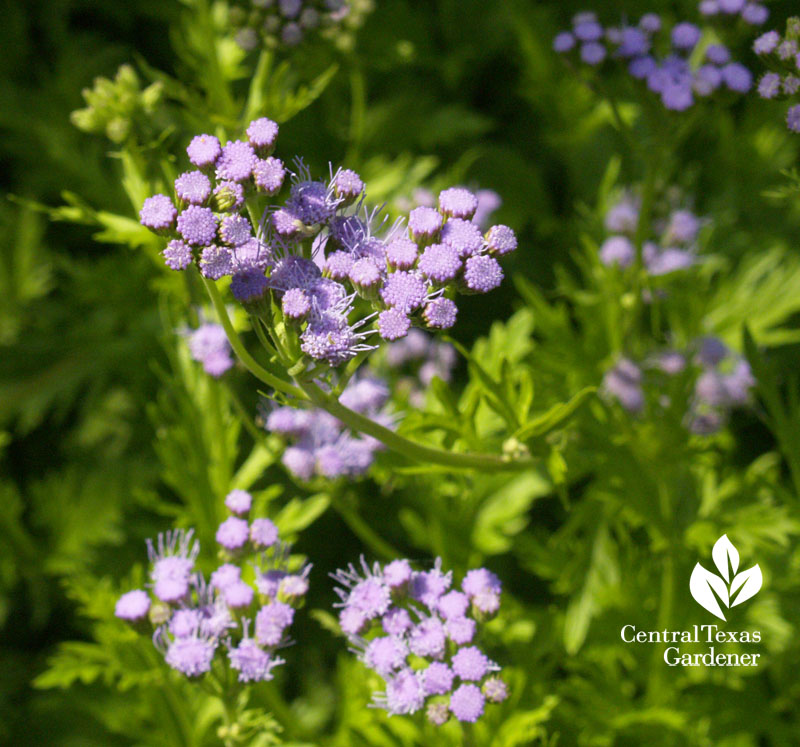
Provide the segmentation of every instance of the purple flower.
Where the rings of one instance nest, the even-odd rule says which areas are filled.
[[[487,591],[499,595],[502,590],[502,585],[500,580],[497,575],[485,568],[480,568],[468,571],[463,580],[461,585],[462,591],[470,597],[473,597]]]
[[[211,193],[211,183],[208,177],[200,171],[190,171],[182,174],[175,181],[175,187],[176,193],[179,199],[190,204],[201,205],[207,201]]]
[[[378,317],[378,331],[381,337],[386,340],[393,341],[402,338],[408,333],[411,323],[407,315],[397,308],[391,308],[380,313]]]
[[[165,656],[166,664],[189,677],[201,676],[210,670],[216,647],[216,642],[196,635],[188,637],[176,638],[169,644]]]
[[[236,550],[241,548],[246,544],[249,534],[248,522],[243,519],[235,517],[228,517],[219,527],[216,533],[216,541],[223,547],[228,550]]]
[[[302,319],[308,314],[311,308],[311,302],[307,293],[299,288],[291,288],[283,294],[282,303],[282,308],[284,315],[291,319]]]
[[[670,215],[669,222],[666,232],[667,241],[677,241],[683,243],[692,243],[696,239],[700,226],[700,220],[691,212],[687,210],[677,210]]]
[[[388,276],[380,293],[383,300],[388,306],[393,307],[406,314],[414,311],[424,303],[427,292],[425,284],[418,274],[399,271]]]
[[[432,300],[427,303],[423,312],[423,316],[428,326],[437,329],[447,329],[451,327],[455,324],[457,313],[457,309],[456,305],[451,299],[440,297]]]
[[[200,257],[200,271],[202,275],[211,279],[216,280],[232,274],[234,270],[233,257],[229,248],[223,246],[211,245],[203,248]]]
[[[455,218],[469,220],[474,216],[478,206],[478,202],[476,196],[468,190],[460,187],[453,187],[440,192],[438,200],[440,210],[442,214],[451,218]]]
[[[763,25],[767,20],[769,16],[769,11],[765,6],[755,3],[747,3],[747,4],[742,11],[741,16],[744,21],[752,25]]]
[[[721,12],[729,14],[736,14],[741,12],[745,5],[746,0],[717,0],[718,7]]]
[[[601,63],[605,58],[607,54],[606,48],[601,44],[597,42],[589,42],[582,45],[580,51],[580,57],[583,62],[592,66],[595,66]]]
[[[122,595],[115,604],[115,616],[121,619],[131,622],[135,622],[144,619],[148,614],[150,607],[150,599],[146,592],[137,589],[128,592]]]
[[[200,610],[184,608],[175,611],[169,623],[169,631],[175,638],[184,638],[195,635],[199,631],[201,623],[202,615]]]
[[[252,496],[246,491],[238,489],[229,492],[225,499],[225,506],[233,513],[241,516],[247,514],[250,510],[252,503]]]
[[[611,236],[604,241],[600,248],[599,256],[603,265],[608,266],[616,265],[624,269],[632,265],[635,259],[636,251],[631,240],[624,236]]]
[[[633,362],[623,357],[616,366],[607,372],[603,380],[603,388],[618,400],[623,408],[631,412],[640,412],[644,407],[644,396],[641,384],[641,371]]]
[[[508,695],[508,688],[505,682],[498,677],[490,677],[484,684],[482,690],[487,701],[494,703],[500,703],[507,699]]]
[[[472,723],[477,721],[483,713],[484,709],[484,697],[480,690],[476,685],[470,684],[462,684],[459,688],[454,691],[450,698],[450,709],[453,714],[459,721]]]
[[[595,20],[586,19],[575,22],[573,28],[573,32],[576,38],[584,42],[593,42],[602,38],[603,34],[603,27]]]
[[[381,281],[381,274],[379,269],[375,262],[369,258],[364,258],[356,261],[351,268],[348,276],[354,287],[359,290],[365,292],[378,286]]]
[[[515,232],[507,226],[499,224],[491,227],[486,236],[486,244],[490,253],[502,256],[515,250],[518,244]]]
[[[236,140],[227,143],[223,148],[220,156],[216,163],[216,177],[220,180],[229,180],[237,182],[241,182],[251,177],[256,161],[256,157],[252,146],[247,142]]]
[[[278,136],[279,128],[275,122],[265,117],[254,120],[250,123],[247,129],[247,134],[250,144],[258,151],[270,151],[274,146]]]
[[[398,588],[408,584],[412,576],[412,570],[410,564],[407,560],[395,560],[386,565],[383,572],[383,580],[391,588]]]
[[[233,585],[241,580],[241,569],[237,566],[230,563],[225,563],[217,568],[212,574],[210,580],[210,587],[216,589],[223,591],[228,587]]]
[[[211,376],[219,377],[234,365],[230,354],[231,348],[224,330],[221,325],[211,324],[204,324],[191,333],[189,340],[189,348],[192,358],[203,365],[204,370]]]
[[[454,678],[454,672],[448,665],[442,662],[432,662],[427,668],[423,670],[421,675],[423,687],[426,695],[443,695],[447,693],[451,690]]]
[[[660,16],[654,13],[647,13],[640,18],[639,25],[643,30],[649,33],[657,33],[661,28],[662,24]]]
[[[154,583],[154,594],[162,601],[168,603],[176,602],[188,593],[191,575],[199,549],[199,544],[193,540],[193,531],[177,530],[158,535],[156,547],[149,538],[147,542],[148,556],[152,565],[151,578]]]
[[[283,602],[273,601],[261,608],[257,614],[255,623],[256,639],[261,645],[272,647],[280,644],[284,636],[284,631],[293,623],[295,609]]]
[[[394,672],[400,669],[405,665],[408,648],[401,639],[390,636],[374,638],[366,647],[363,657],[364,663],[384,678],[388,677]]]
[[[252,587],[248,584],[242,581],[238,581],[226,586],[223,592],[225,602],[231,609],[237,609],[247,607],[251,604],[254,594]]]
[[[229,649],[228,656],[231,668],[239,672],[238,681],[243,682],[252,682],[267,681],[273,679],[272,669],[284,663],[282,659],[273,657],[265,651],[252,639],[245,637],[237,647]]]
[[[240,215],[228,215],[223,218],[220,227],[220,236],[225,243],[234,246],[239,246],[245,243],[252,238],[252,228],[249,220]]]
[[[270,195],[276,194],[282,187],[285,177],[286,171],[283,162],[279,159],[271,156],[265,159],[256,158],[252,171],[253,181],[258,188]]]
[[[220,141],[214,136],[205,134],[195,136],[187,148],[187,153],[191,162],[196,166],[200,168],[213,166],[221,153]]]
[[[469,600],[466,594],[454,590],[443,595],[438,601],[436,607],[438,612],[447,620],[463,617],[466,613],[469,606]]]
[[[387,682],[385,698],[385,703],[381,699],[380,704],[384,705],[390,714],[397,715],[414,713],[423,706],[425,697],[422,685],[418,674],[409,669],[403,669],[396,675],[390,678]]]
[[[405,609],[397,607],[393,607],[382,617],[382,626],[384,631],[391,636],[401,637],[409,631],[413,626],[409,613]]]
[[[208,208],[191,205],[178,215],[177,224],[178,230],[187,242],[194,245],[207,245],[212,244],[216,237],[217,227],[217,221],[212,211]]]
[[[458,253],[452,246],[444,244],[432,244],[425,249],[418,263],[418,267],[424,276],[437,283],[444,284],[455,278],[461,268],[462,263]]]
[[[262,271],[255,269],[248,269],[234,274],[230,287],[232,295],[239,301],[243,303],[252,302],[264,296],[268,288],[268,282]]]
[[[712,63],[716,65],[722,65],[727,64],[730,60],[730,52],[724,45],[718,44],[713,44],[708,46],[705,52],[706,58]]]
[[[265,518],[260,518],[253,521],[249,531],[250,540],[256,548],[264,548],[274,546],[278,541],[278,530],[274,523],[270,520]]]
[[[418,243],[426,244],[430,243],[438,236],[443,224],[442,217],[435,209],[423,206],[414,209],[409,213],[408,225],[410,233],[412,239]]]
[[[485,293],[499,286],[503,278],[503,272],[497,260],[492,257],[481,255],[467,258],[465,265],[464,280],[467,287],[474,292]]]
[[[191,246],[180,240],[174,239],[169,242],[162,253],[166,266],[173,270],[183,270],[192,263],[193,257]]]
[[[553,50],[559,53],[563,53],[572,50],[576,43],[575,38],[572,33],[565,31],[556,34],[553,40]]]
[[[173,224],[177,215],[177,211],[170,198],[162,194],[157,194],[144,200],[144,202],[140,211],[140,223],[153,231],[157,231],[169,229]]]
[[[364,183],[357,173],[349,169],[341,169],[334,177],[333,183],[337,196],[343,199],[346,203],[350,203],[356,199],[364,190]]]
[[[477,225],[469,221],[451,217],[444,226],[441,233],[441,242],[455,248],[461,258],[477,254],[483,246],[484,240],[480,230]]]
[[[693,24],[687,22],[683,22],[675,25],[672,30],[671,35],[671,40],[674,47],[683,50],[690,50],[694,48],[700,39],[701,33],[699,28]]]
[[[800,133],[800,104],[792,106],[788,111],[786,119],[788,129],[793,132]]]
[[[781,93],[781,76],[776,73],[767,73],[763,75],[758,84],[757,91],[760,97],[766,99],[773,99]]]
[[[461,680],[468,681],[480,681],[488,672],[498,669],[497,665],[492,662],[475,646],[462,648],[452,657],[452,667],[453,671]]]
[[[720,9],[717,0],[701,0],[698,8],[701,15],[710,16],[717,15]]]
[[[773,52],[781,41],[781,35],[776,31],[772,30],[763,34],[756,39],[753,44],[753,50],[758,55],[765,55]]]
[[[447,620],[445,624],[445,631],[448,638],[458,645],[463,645],[469,643],[473,640],[476,630],[476,624],[475,620],[465,617],[455,617]],[[488,600],[490,595],[499,600],[498,596],[485,592],[475,598]],[[492,612],[489,605],[485,604],[481,605],[488,608],[480,611],[488,612]]]
[[[722,74],[723,80],[730,90],[746,94],[752,86],[752,75],[748,69],[739,63],[730,63],[722,68]]]
[[[425,619],[409,632],[409,649],[418,656],[441,659],[445,652],[446,638],[444,626],[436,616]]]
[[[326,223],[333,215],[340,202],[340,198],[336,197],[334,190],[321,181],[313,181],[308,178],[303,181],[297,181],[292,185],[290,198],[287,204],[288,209],[297,216],[303,224],[310,225]]]

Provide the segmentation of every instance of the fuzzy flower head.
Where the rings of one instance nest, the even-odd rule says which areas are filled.
[[[383,567],[378,564],[368,565],[362,556],[359,568],[351,565],[332,576],[339,585],[336,592],[340,599],[340,624],[358,658],[385,681],[385,689],[373,695],[373,704],[393,714],[411,714],[425,708],[432,723],[443,724],[453,715],[461,721],[475,721],[482,715],[485,703],[501,702],[507,695],[504,684],[496,674],[499,668],[472,640],[478,622],[471,616],[470,601],[486,595],[500,596],[500,580],[486,568],[470,571],[462,582],[462,591],[448,590],[452,583],[452,571],[443,572],[439,558],[430,571],[415,571],[408,560],[395,560]],[[462,634],[450,635],[460,629]]]

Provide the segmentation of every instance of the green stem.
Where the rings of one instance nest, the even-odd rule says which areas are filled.
[[[250,354],[245,347],[241,339],[233,327],[222,299],[214,281],[204,277],[203,281],[231,345],[236,354],[244,365],[255,377],[275,390],[302,400],[309,399],[303,391],[290,383],[273,375],[259,364]]]
[[[344,406],[334,397],[325,392],[313,382],[298,382],[300,387],[314,404],[333,415],[354,431],[364,433],[377,439],[393,450],[413,460],[462,469],[479,469],[485,471],[518,471],[534,467],[538,463],[532,459],[515,460],[495,455],[464,452],[454,452],[426,446],[405,438],[391,430]]]

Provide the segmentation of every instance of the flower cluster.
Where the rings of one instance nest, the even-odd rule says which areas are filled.
[[[657,217],[649,227],[648,238],[642,245],[642,260],[645,268],[651,276],[658,276],[689,268],[696,263],[697,259],[694,246],[703,221],[688,209],[668,205],[661,216]],[[636,253],[634,240],[638,227],[641,202],[637,195],[627,192],[618,202],[609,209],[605,217],[605,226],[611,235],[606,238],[600,246],[599,255],[600,261],[606,266],[617,266],[624,270],[634,264]]]
[[[502,199],[498,193],[490,189],[475,189],[474,194],[478,204],[471,221],[484,231],[489,227],[490,216],[502,206]],[[416,207],[426,207],[435,208],[437,203],[437,197],[435,193],[425,187],[419,187],[413,191],[411,199],[401,198],[397,200],[396,205],[403,212],[408,212]]]
[[[225,503],[232,515],[219,526],[216,536],[224,562],[207,579],[194,568],[200,548],[191,531],[177,530],[159,535],[156,544],[148,540],[148,554],[150,562],[150,592],[138,589],[125,593],[117,602],[115,612],[117,617],[139,627],[154,627],[153,642],[163,652],[166,664],[189,677],[201,677],[209,671],[218,652],[238,674],[239,682],[272,680],[272,670],[284,662],[275,652],[289,643],[287,632],[308,589],[309,564],[296,572],[288,572],[289,547],[280,541],[277,527],[267,518],[246,519],[253,501],[250,493],[235,489],[226,498]],[[251,637],[250,622],[254,623]]]
[[[496,614],[500,605],[501,582],[494,574],[483,568],[469,571],[463,579],[460,591],[452,588],[452,571],[442,572],[440,558],[430,571],[414,571],[408,560],[395,560],[383,567],[377,562],[370,568],[362,556],[360,570],[351,565],[332,576],[340,585],[337,589],[340,625],[361,661],[386,681],[385,692],[374,695],[374,703],[392,714],[411,714],[425,707],[428,719],[437,726],[446,723],[452,714],[458,721],[475,722],[482,716],[486,702],[500,703],[508,696],[507,685],[495,673],[501,668],[473,643],[479,623]]]
[[[641,367],[627,358],[622,358],[604,375],[603,388],[606,393],[616,399],[626,411],[639,414],[646,406],[645,384],[655,393],[660,392],[655,404],[665,410],[674,404],[669,395],[663,393],[667,387],[666,379],[684,376],[682,384],[687,388],[689,406],[684,421],[691,432],[700,435],[714,434],[724,425],[731,410],[748,403],[755,383],[749,364],[744,358],[734,353],[719,338],[705,337],[692,344],[686,352],[671,350],[662,351],[649,357]]]
[[[192,358],[201,364],[206,373],[216,378],[220,377],[233,366],[234,362],[231,355],[231,348],[223,327],[219,324],[205,323],[188,333],[188,346]]]
[[[657,14],[650,13],[643,15],[638,24],[604,28],[592,12],[583,12],[574,16],[571,30],[561,32],[554,38],[553,47],[556,52],[567,53],[576,50],[580,61],[591,66],[598,66],[607,58],[624,62],[630,75],[636,79],[646,81],[647,87],[659,96],[665,108],[682,112],[695,104],[695,97],[707,97],[723,87],[737,93],[745,93],[752,87],[752,76],[749,70],[740,63],[732,61],[729,50],[721,44],[712,44],[705,49],[701,63],[697,67],[689,62],[701,39],[701,30],[690,22],[680,22],[667,29]],[[662,48],[668,50],[666,54],[659,54]]]
[[[435,376],[448,383],[457,361],[456,352],[452,345],[440,341],[418,329],[412,329],[407,337],[387,346],[384,359],[389,371],[400,374],[396,378],[393,388],[396,392],[407,393],[409,405],[422,410],[425,400],[425,394]]]
[[[254,313],[267,314],[269,294],[281,312],[287,334],[296,335],[299,349],[313,362],[337,366],[370,347],[364,340],[375,331],[390,342],[406,336],[413,323],[440,330],[454,325],[458,310],[451,296],[457,293],[486,293],[499,286],[504,276],[498,259],[518,246],[514,231],[505,225],[493,225],[484,234],[473,219],[479,205],[476,196],[464,188],[448,188],[438,195],[438,208],[418,207],[410,211],[405,232],[402,219],[388,226],[388,221],[364,206],[365,188],[360,176],[349,169],[339,169],[326,181],[313,180],[300,160],[285,203],[262,210],[258,201],[281,191],[287,171],[280,160],[272,156],[279,126],[264,117],[249,124],[246,140],[235,140],[223,145],[212,135],[198,135],[186,150],[195,170],[184,172],[175,181],[175,200],[161,193],[146,199],[140,212],[141,223],[169,240],[163,253],[167,266],[178,271],[197,263],[202,274],[213,280],[232,275],[231,293]],[[249,215],[263,215],[265,220],[255,227]],[[370,321],[377,330],[362,329]]]
[[[698,6],[699,13],[704,16],[709,17],[717,16],[732,19],[739,18],[746,23],[753,26],[763,25],[769,17],[769,11],[763,4],[746,0],[701,0]]]
[[[346,429],[340,421],[322,409],[305,410],[284,406],[276,408],[265,414],[264,421],[266,430],[280,435],[294,442],[283,452],[282,463],[297,478],[304,481],[310,480],[316,475],[324,478],[353,477],[364,474],[372,464],[375,452],[384,447],[380,442],[368,436],[358,436]],[[353,379],[344,390],[339,398],[341,404],[388,427],[394,425],[391,417],[383,411],[389,397],[389,387],[380,379],[367,375],[362,375]]]
[[[236,31],[236,40],[243,49],[252,50],[264,43],[269,48],[298,46],[310,32],[334,27],[341,23],[350,13],[350,3],[345,0],[239,0],[232,3],[229,16],[230,23]]]
[[[757,89],[761,98],[783,100],[795,98],[800,90],[800,18],[795,17],[788,20],[785,36],[781,36],[779,32],[771,30],[758,37],[754,43],[753,49],[764,61],[770,70],[761,77]],[[788,109],[786,119],[788,130],[800,134],[800,104],[795,104]]]

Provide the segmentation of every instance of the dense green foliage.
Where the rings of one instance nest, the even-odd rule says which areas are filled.
[[[243,54],[225,29],[225,3],[53,1],[7,4],[0,33],[0,178],[9,197],[0,204],[0,664],[0,742],[17,745],[219,745],[220,705],[212,695],[168,669],[151,644],[112,616],[118,594],[144,582],[145,539],[176,525],[195,528],[207,548],[223,515],[223,497],[232,488],[245,488],[314,566],[311,589],[276,680],[253,687],[238,719],[250,744],[458,745],[465,736],[456,722],[437,730],[420,717],[391,717],[366,705],[380,681],[350,655],[336,622],[328,573],[359,557],[442,559],[457,574],[484,564],[504,580],[503,612],[487,626],[485,643],[512,692],[467,734],[478,745],[790,745],[798,740],[800,580],[800,326],[799,190],[789,171],[797,164],[800,136],[787,132],[781,107],[751,95],[678,113],[654,112],[622,79],[607,79],[615,108],[584,84],[551,50],[551,40],[582,3],[378,0],[376,10],[339,46],[322,39],[284,55]],[[213,312],[198,276],[166,271],[158,253],[162,244],[136,220],[141,202],[173,179],[188,138],[213,126],[237,137],[248,120],[263,114],[281,123],[281,150],[304,155],[318,174],[339,163],[362,174],[372,198],[397,211],[419,186],[434,190],[457,182],[497,190],[504,200],[496,218],[518,230],[520,248],[505,261],[506,283],[491,295],[467,297],[452,335],[461,357],[451,385],[434,379],[422,407],[409,407],[397,373],[377,355],[373,366],[392,381],[402,436],[444,448],[533,458],[534,468],[507,472],[457,471],[383,452],[366,478],[298,483],[279,463],[283,444],[257,423],[258,385],[241,366],[216,381],[192,361],[180,329]],[[755,398],[713,436],[692,435],[684,423],[692,388],[688,375],[648,388],[644,414],[632,416],[602,392],[603,375],[623,353],[636,359],[713,334],[747,357],[757,380]],[[758,562],[765,580],[760,594],[732,612],[722,629],[762,631],[758,668],[667,667],[659,645],[623,643],[619,628],[684,630],[715,621],[689,596],[689,574],[723,533],[731,537],[747,567]],[[663,201],[671,185],[708,221],[699,238],[704,262],[684,273],[646,280],[602,266],[598,259],[605,213],[626,188],[644,184]],[[677,18],[694,12],[696,2],[598,2],[607,21],[652,10]],[[775,2],[770,27],[780,27],[792,4]],[[759,64],[743,35],[737,50],[753,71]],[[245,335],[248,319],[238,310],[233,323]]]

